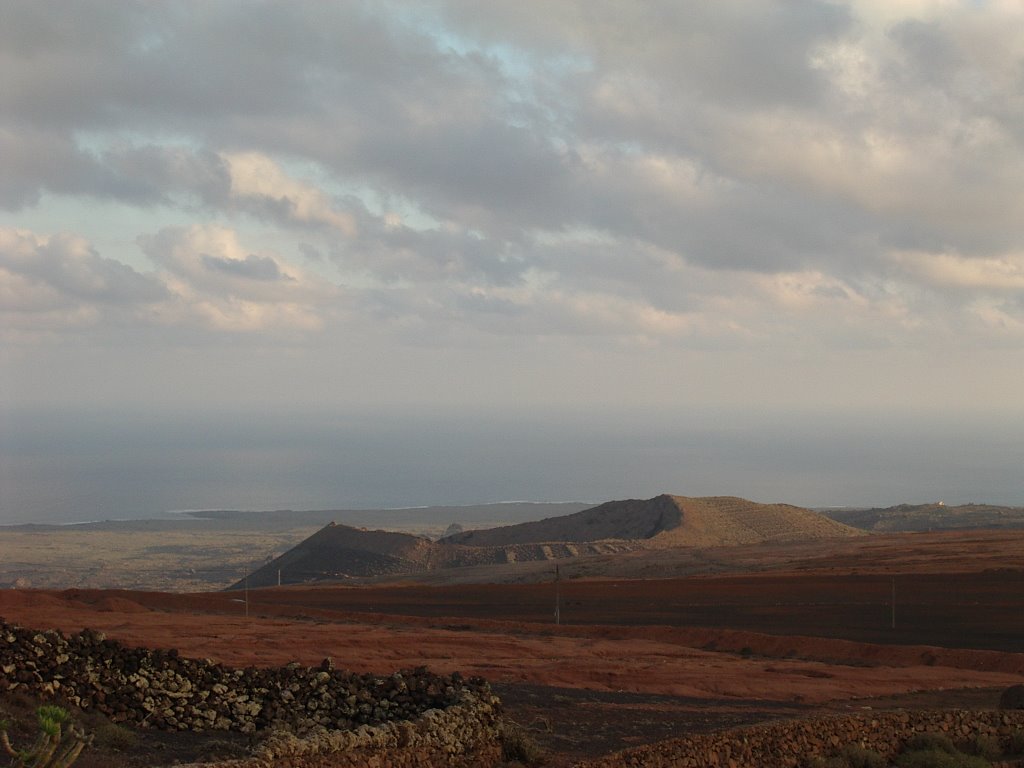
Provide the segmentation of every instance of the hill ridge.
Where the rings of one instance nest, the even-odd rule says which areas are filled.
[[[652,498],[611,501],[571,514],[507,526],[456,533],[437,541],[407,533],[368,530],[332,523],[247,577],[249,586],[269,586],[276,584],[341,579],[420,574],[442,569],[618,554],[646,549],[703,548],[772,542],[796,542],[864,534],[814,511],[786,504],[762,504],[733,496],[691,497],[661,494]]]
[[[662,494],[649,499],[631,499],[607,502],[573,514],[513,525],[467,531],[445,538],[442,543],[472,546],[494,546],[559,542],[592,542],[612,539],[623,540],[649,539],[680,522],[680,511],[670,495]]]

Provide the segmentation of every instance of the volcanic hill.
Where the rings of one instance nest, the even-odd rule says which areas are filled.
[[[502,566],[507,564],[677,548],[705,548],[774,542],[801,542],[858,535],[862,532],[807,509],[783,504],[761,504],[734,497],[691,498],[664,494],[651,499],[612,501],[573,514],[520,524],[456,533],[436,541],[412,534],[361,529],[331,523],[232,587],[288,584],[420,574],[470,566]]]
[[[445,538],[444,543],[478,546],[498,546],[543,542],[588,542],[611,539],[644,540],[648,546],[717,547],[773,541],[801,541],[857,534],[854,530],[813,511],[785,504],[762,504],[735,497],[714,497],[694,498],[664,494],[648,500],[613,501],[570,515],[492,529],[468,531]]]

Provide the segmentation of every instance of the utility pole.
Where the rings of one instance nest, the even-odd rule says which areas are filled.
[[[247,619],[249,616],[249,605],[248,582],[248,570],[245,575],[244,586],[244,594],[245,616]]]
[[[554,613],[556,625],[560,625],[560,578],[559,567],[556,563],[555,570],[555,611]]]
[[[893,575],[891,585],[891,627],[894,631],[896,628],[896,583],[895,578]]]

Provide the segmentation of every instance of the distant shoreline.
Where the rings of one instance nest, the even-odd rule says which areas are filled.
[[[394,525],[401,522],[438,525],[456,522],[449,517],[464,515],[471,519],[482,514],[485,520],[505,521],[502,513],[511,513],[514,519],[536,519],[535,512],[547,517],[593,506],[598,502],[566,501],[536,501],[514,500],[471,504],[429,505],[366,508],[268,509],[212,508],[169,510],[149,516],[98,518],[69,521],[29,521],[0,523],[0,530],[24,529],[47,530],[81,527],[96,528],[152,528],[155,524],[168,523],[180,525],[192,523],[209,524],[230,522],[245,523],[292,522],[297,525],[323,523],[334,521],[357,525],[372,524],[383,516],[391,518],[380,522]]]

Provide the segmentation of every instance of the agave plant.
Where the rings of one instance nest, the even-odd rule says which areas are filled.
[[[0,719],[0,744],[12,760],[12,768],[66,768],[74,763],[84,748],[91,742],[91,738],[86,736],[83,730],[72,722],[67,711],[61,707],[52,705],[43,705],[36,710],[39,733],[35,742],[31,747],[23,749],[15,749],[10,741],[8,733],[9,723]]]

